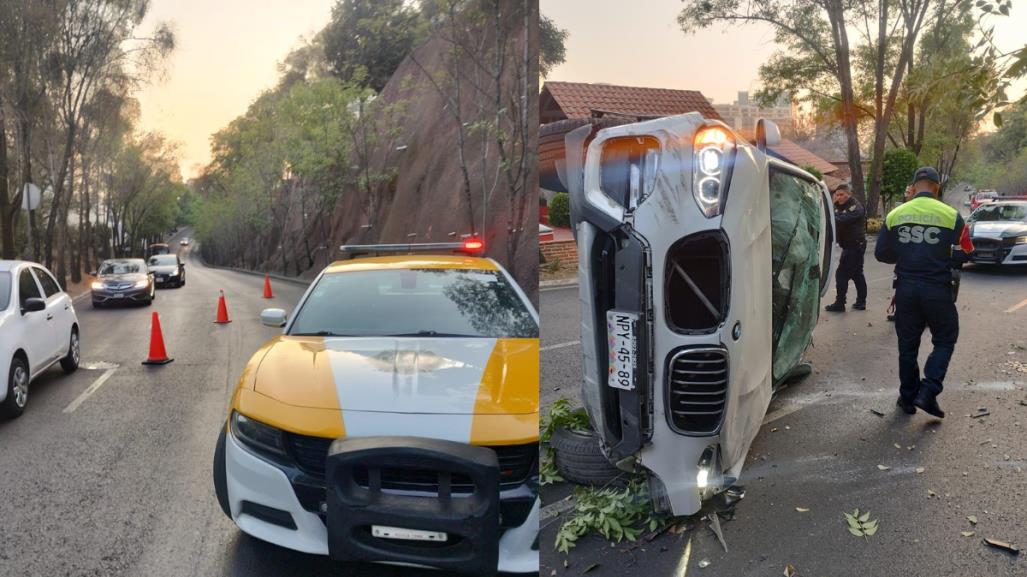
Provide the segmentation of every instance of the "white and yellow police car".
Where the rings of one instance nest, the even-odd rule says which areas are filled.
[[[266,309],[261,316],[263,324],[284,327],[283,333],[267,342],[251,357],[235,389],[225,427],[221,430],[214,458],[214,488],[221,508],[245,533],[280,546],[343,560],[412,564],[476,574],[538,572],[538,484],[539,332],[537,311],[510,275],[495,261],[473,255],[483,247],[478,239],[462,243],[344,246],[343,251],[355,257],[329,265],[311,285],[290,317],[281,309]]]

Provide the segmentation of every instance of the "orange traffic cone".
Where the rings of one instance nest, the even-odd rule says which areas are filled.
[[[232,321],[229,319],[223,290],[220,290],[217,312],[217,317],[214,322],[217,324],[226,324]]]
[[[174,360],[168,357],[165,347],[159,319],[157,312],[153,312],[152,315],[149,357],[141,364],[148,365],[162,365],[170,363]]]
[[[263,298],[268,299],[274,298],[270,282],[269,275],[265,274],[265,279],[263,293]]]

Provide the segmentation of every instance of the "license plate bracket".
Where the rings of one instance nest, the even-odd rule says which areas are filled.
[[[622,390],[631,391],[635,389],[635,378],[637,366],[638,349],[637,334],[639,315],[631,312],[614,310],[609,310],[607,314],[608,361],[608,386]]]
[[[388,539],[412,541],[445,542],[448,536],[445,532],[437,531],[431,531],[399,527],[395,527],[382,525],[372,525],[372,535],[377,538]]]

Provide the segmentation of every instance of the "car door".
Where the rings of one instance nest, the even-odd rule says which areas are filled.
[[[46,269],[39,267],[32,267],[33,271],[43,290],[47,304],[47,314],[48,322],[52,323],[54,330],[54,358],[62,356],[67,353],[67,348],[70,342],[70,333],[74,320],[71,299],[60,287],[56,280]]]
[[[44,298],[44,295],[29,267],[22,267],[18,274],[18,293],[20,313],[17,332],[21,335],[29,360],[30,374],[35,375],[49,365],[54,358],[56,334],[53,323],[47,320],[48,310],[29,312],[24,310],[25,302],[30,298]]]

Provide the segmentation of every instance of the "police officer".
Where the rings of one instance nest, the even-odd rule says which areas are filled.
[[[895,323],[898,340],[900,389],[897,404],[906,414],[914,414],[917,408],[942,419],[945,412],[938,406],[937,397],[942,391],[944,378],[958,337],[958,314],[955,306],[952,269],[961,265],[961,261],[954,260],[952,247],[959,243],[965,224],[955,209],[938,200],[941,179],[933,167],[921,167],[914,173],[912,199],[891,211],[881,229],[875,251],[875,257],[882,262],[895,265],[896,282],[896,306]],[[918,361],[918,353],[924,328],[930,328],[934,347],[925,364],[922,379]]]
[[[853,305],[854,310],[866,310],[867,286],[864,275],[864,258],[866,249],[865,226],[865,209],[851,194],[848,184],[844,183],[836,188],[832,195],[835,209],[837,244],[843,248],[836,273],[836,301],[824,308],[829,312],[844,312],[849,281],[852,280],[856,290],[856,300]]]

